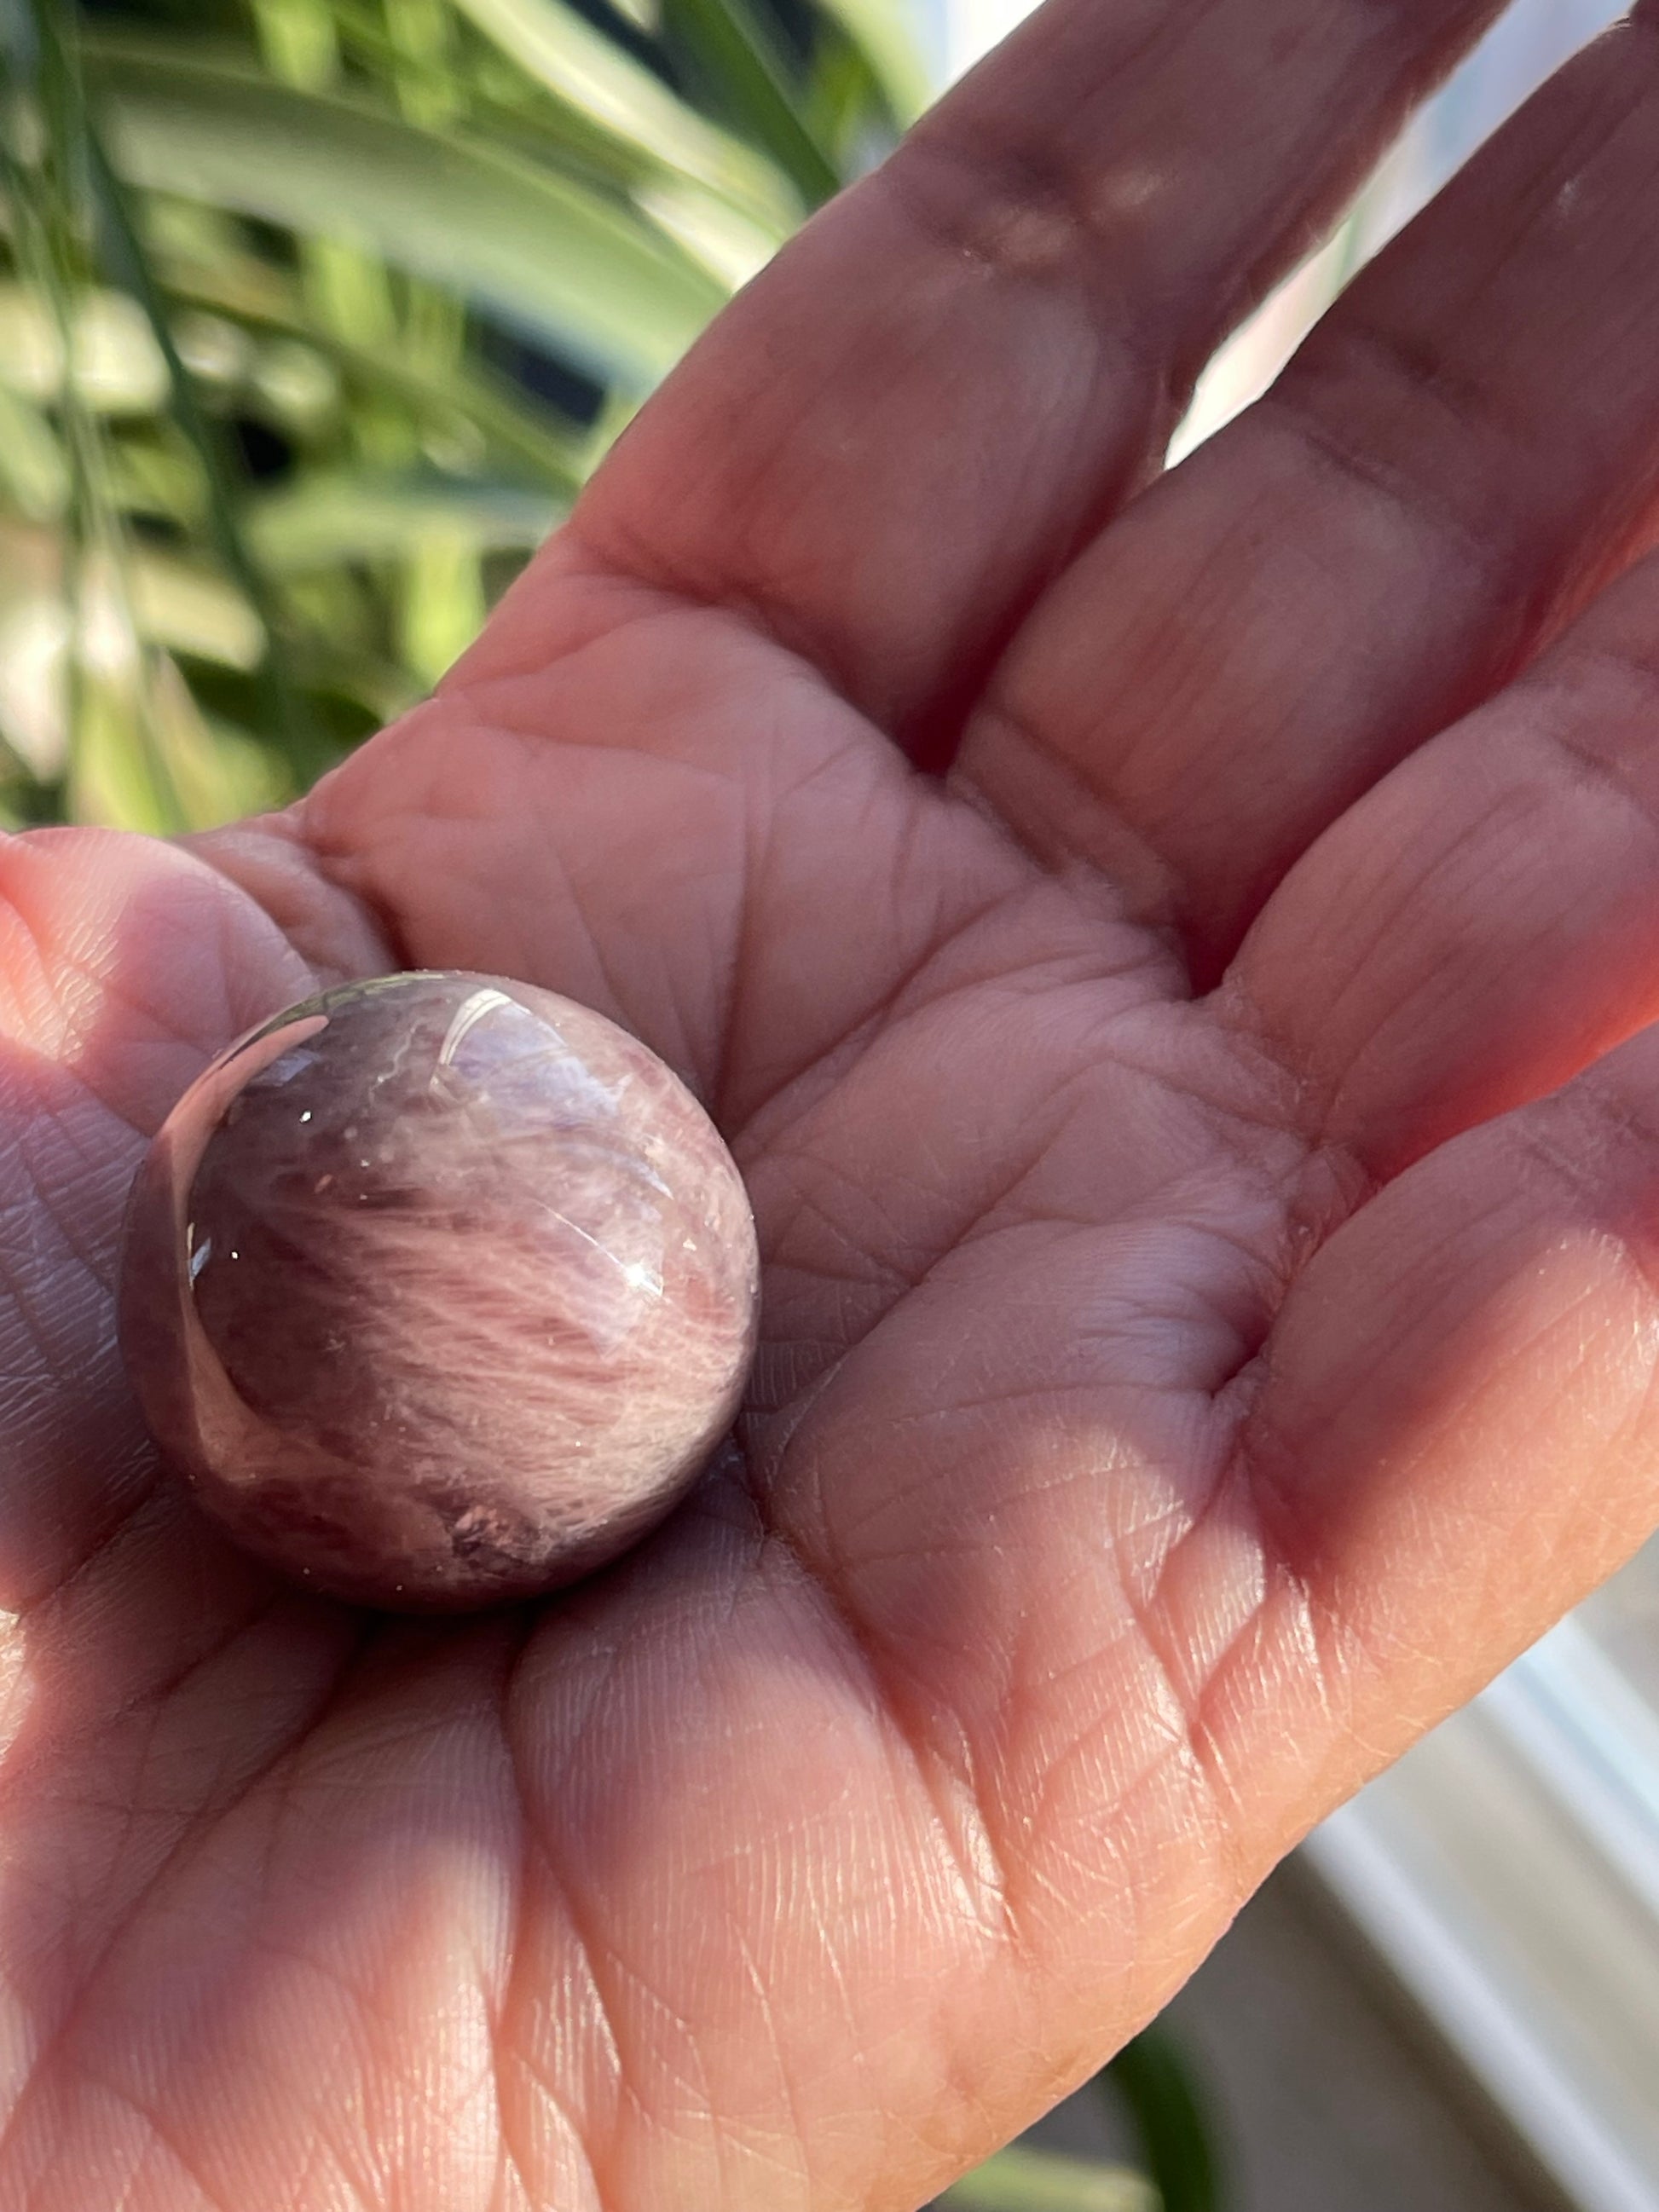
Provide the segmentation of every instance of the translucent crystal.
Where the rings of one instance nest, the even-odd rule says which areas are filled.
[[[128,1370],[160,1449],[236,1541],[318,1589],[379,1606],[418,1610],[473,1608],[539,1594],[588,1571],[628,1547],[683,1493],[731,1422],[753,1352],[758,1280],[753,1226],[740,1177],[716,1130],[678,1078],[637,1041],[592,1011],[523,983],[458,973],[410,973],[349,986],[291,1009],[228,1049],[185,1093],[157,1136],[133,1188],[122,1267],[120,1327]]]

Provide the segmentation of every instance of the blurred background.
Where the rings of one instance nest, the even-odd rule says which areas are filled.
[[[923,106],[1030,12],[1021,0],[0,0],[0,828],[74,819],[173,834],[282,802],[428,688],[463,647],[634,411],[720,305],[823,201],[879,160]],[[1159,2027],[1040,2130],[948,2197],[993,2212],[1659,2212],[1659,1565],[1642,1562],[1318,1834],[1256,1902]],[[1607,0],[1521,0],[1392,152],[1346,222],[1211,366],[1171,453],[1178,459],[1262,389],[1334,294],[1545,75],[1619,12]]]
[[[880,156],[930,89],[919,33],[883,0],[130,0],[119,6],[4,0],[3,264],[0,309],[0,817],[13,824],[68,817],[168,831],[289,798],[344,748],[419,696],[474,634],[492,599],[567,506],[609,440],[721,303],[842,180]]]

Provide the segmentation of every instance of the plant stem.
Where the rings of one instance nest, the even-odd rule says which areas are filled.
[[[143,309],[168,372],[173,414],[196,455],[207,488],[210,525],[221,561],[252,608],[264,629],[264,649],[257,675],[274,722],[290,744],[303,744],[308,734],[304,713],[284,660],[274,594],[247,545],[240,528],[230,473],[217,433],[199,404],[192,379],[179,353],[159,286],[120,181],[111,167],[95,128],[88,118],[87,141],[93,185],[119,275]]]
[[[1218,2212],[1221,2195],[1213,2131],[1206,2105],[1176,2042],[1166,2029],[1154,2024],[1128,2043],[1097,2079],[1127,2109],[1140,2142],[1146,2166],[1159,2192],[1164,2212]]]

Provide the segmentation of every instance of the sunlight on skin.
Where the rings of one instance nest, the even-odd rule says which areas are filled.
[[[171,849],[85,831],[17,838],[0,850],[0,1389],[9,1449],[0,1534],[11,1738],[0,1778],[0,2199],[24,2212],[907,2212],[1077,2082],[1163,2002],[1295,1838],[1626,1558],[1655,1522],[1659,1162],[1653,842],[1659,571],[1638,569],[1535,659],[1659,507],[1659,44],[1651,17],[1586,60],[1346,309],[1293,389],[1119,515],[1207,343],[1286,263],[1487,9],[1232,0],[1193,13],[1060,0],[888,175],[854,191],[754,285],[650,409],[437,699],[362,750],[292,815]],[[288,1591],[222,1547],[155,1474],[116,1364],[107,1300],[121,1200],[148,1131],[212,1051],[309,983],[402,962],[512,971],[620,1018],[697,1085],[744,1165],[769,1266],[764,1346],[741,1437],[672,1521],[624,1563],[547,1607],[445,1628],[377,1621]],[[1079,216],[1131,173],[1194,175],[1225,164],[1195,227],[1158,193],[1099,235]],[[1535,218],[1520,183],[1555,164],[1572,219]]]
[[[1622,12],[1617,0],[1517,0],[1388,155],[1343,228],[1232,338],[1205,371],[1170,452],[1177,462],[1265,392],[1346,282],[1437,193],[1476,149],[1551,73]]]

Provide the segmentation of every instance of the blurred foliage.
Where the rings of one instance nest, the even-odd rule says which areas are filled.
[[[0,824],[70,818],[176,832],[289,798],[342,751],[421,696],[456,656],[635,408],[726,298],[840,183],[878,159],[925,97],[923,71],[895,0],[0,0]]]
[[[1164,2212],[1158,2193],[1151,2182],[1125,2167],[1109,2166],[1035,2149],[1020,2143],[1001,2153],[951,2188],[938,2202],[940,2212]]]

